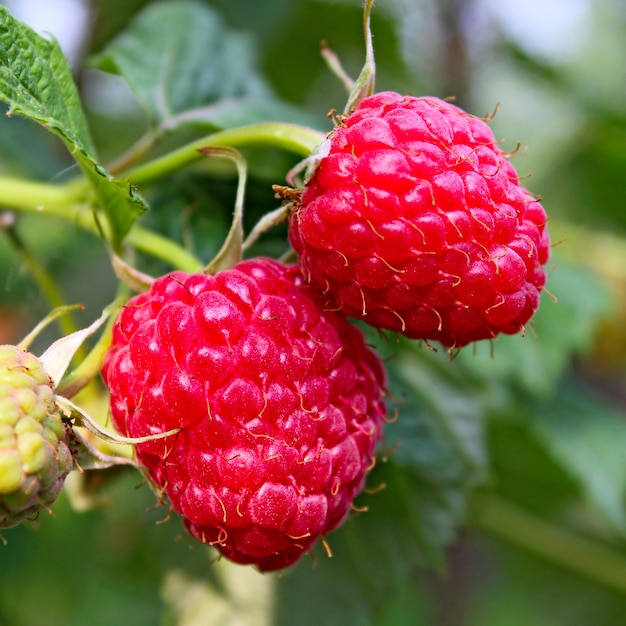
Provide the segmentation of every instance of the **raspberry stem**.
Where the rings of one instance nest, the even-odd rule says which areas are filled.
[[[244,234],[243,229],[243,208],[247,176],[247,164],[241,153],[232,148],[224,147],[209,147],[201,150],[205,155],[226,158],[232,160],[237,167],[238,175],[238,183],[232,224],[224,244],[205,270],[213,274],[223,269],[229,269],[242,259],[242,247]]]
[[[366,56],[364,65],[358,77],[355,82],[344,110],[344,114],[348,115],[354,110],[363,99],[373,94],[375,89],[375,85],[376,67],[370,21],[370,15],[375,0],[366,0],[364,7],[364,35],[366,50]]]
[[[167,176],[202,158],[201,150],[211,147],[238,147],[263,145],[277,147],[304,156],[309,156],[324,139],[324,134],[314,129],[290,123],[261,123],[221,131],[202,138],[126,172],[126,176],[136,185],[145,185]],[[106,219],[98,218],[99,212],[94,211],[90,199],[90,186],[88,181],[80,179],[61,185],[28,181],[7,177],[0,177],[0,206],[15,210],[42,214],[63,219],[93,234],[100,234],[100,228],[106,229]],[[127,236],[126,242],[139,251],[167,261],[176,268],[188,272],[197,272],[203,267],[200,261],[178,244],[153,232],[134,226]]]
[[[128,171],[126,175],[136,185],[144,185],[165,177],[203,158],[201,150],[208,147],[229,147],[236,148],[262,145],[276,147],[298,154],[304,157],[309,156],[324,139],[324,134],[314,129],[294,124],[284,123],[259,123],[218,132],[194,141],[178,149]]]

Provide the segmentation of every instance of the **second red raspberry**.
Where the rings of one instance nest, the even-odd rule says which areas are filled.
[[[136,445],[137,457],[183,518],[190,533],[235,562],[255,564],[262,570],[280,569],[296,562],[319,538],[343,523],[373,461],[385,413],[383,368],[379,358],[366,346],[361,332],[338,313],[325,313],[317,307],[312,290],[306,286],[297,267],[262,258],[245,261],[214,276],[176,272],[155,280],[150,291],[130,299],[118,318],[102,374],[111,392],[111,411],[115,426],[125,435],[140,437],[180,429],[176,435]]]

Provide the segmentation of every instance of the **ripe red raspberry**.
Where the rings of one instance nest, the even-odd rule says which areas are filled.
[[[323,157],[291,214],[289,235],[306,277],[326,294],[327,304],[378,328],[400,332],[410,338],[440,341],[445,346],[460,347],[472,341],[519,332],[535,311],[547,276],[542,268],[549,256],[549,240],[545,227],[547,219],[542,205],[520,185],[517,174],[485,122],[438,98],[404,96],[391,92],[382,92],[364,99],[332,132],[328,154]]]
[[[297,267],[258,257],[212,275],[174,272],[156,280],[149,291],[130,299],[115,324],[112,344],[102,372],[111,393],[111,410],[115,426],[125,435],[140,437],[180,428],[176,435],[136,445],[137,459],[146,467],[155,483],[167,493],[174,509],[181,514],[190,533],[235,562],[256,564],[261,570],[279,569],[294,563],[321,536],[337,527],[346,517],[354,497],[361,491],[381,434],[385,405],[383,396],[384,374],[380,360],[366,346],[361,332],[338,313],[324,313],[317,306]]]

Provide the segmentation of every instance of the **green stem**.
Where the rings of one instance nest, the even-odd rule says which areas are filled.
[[[34,212],[43,212],[52,213],[67,220],[73,219],[77,210],[83,208],[83,204],[79,202],[80,196],[84,191],[76,181],[60,185],[20,179],[9,177],[0,177],[0,203],[3,207]]]
[[[579,575],[622,593],[626,593],[626,556],[620,555],[599,543],[552,524],[532,514],[520,507],[496,496],[490,495],[480,500],[477,522],[480,527]]]
[[[376,67],[370,21],[370,16],[374,2],[373,0],[366,0],[364,4],[364,36],[366,48],[366,57],[364,65],[353,87],[344,110],[345,115],[350,114],[364,98],[373,94],[375,87]]]
[[[103,216],[82,199],[81,189],[83,181],[74,181],[65,185],[48,184],[5,177],[0,177],[0,206],[23,212],[39,214],[61,219],[71,223],[81,229],[98,236],[100,235],[98,222],[103,226],[107,223]],[[171,240],[135,225],[125,240],[140,252],[162,259],[181,270],[191,272],[199,271],[202,266],[201,262],[182,247]],[[88,191],[86,186],[82,191]]]
[[[126,238],[126,242],[137,250],[141,252],[163,260],[180,270],[191,273],[197,272],[201,270],[203,265],[196,257],[177,243],[154,232],[134,225]]]
[[[197,140],[154,160],[126,172],[125,177],[129,178],[134,185],[140,186],[165,177],[203,158],[203,153],[199,150],[209,147],[233,147],[272,146],[293,152],[304,157],[309,156],[324,139],[325,135],[319,131],[307,127],[294,124],[273,122],[256,124],[220,131]]]
[[[290,151],[305,157],[309,156],[324,139],[324,134],[314,129],[294,124],[272,122],[255,124],[221,131],[204,137],[145,164],[126,171],[125,175],[135,185],[144,185],[162,178],[204,157],[201,149],[209,147],[232,147],[271,146]],[[88,200],[91,188],[87,180],[82,179],[62,185],[57,185],[0,177],[0,206],[26,212],[39,213],[72,222],[81,229],[99,235],[98,223],[105,225],[106,219],[94,220],[94,209]],[[191,272],[201,270],[202,264],[181,246],[152,232],[133,226],[126,241],[141,252],[163,259],[180,269]]]
[[[153,132],[148,132],[141,137],[128,151],[120,156],[114,161],[108,165],[107,170],[109,174],[116,175],[121,172],[128,169],[140,161],[154,146],[157,140],[157,134]]]

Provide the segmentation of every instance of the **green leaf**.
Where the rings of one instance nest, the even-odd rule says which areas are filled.
[[[490,421],[488,427],[488,444],[490,460],[491,480],[490,490],[508,499],[541,516],[557,516],[574,502],[580,502],[581,492],[580,485],[554,456],[546,445],[545,439],[537,431],[531,410],[523,400],[518,399],[516,407],[510,407],[507,413],[499,415]],[[510,414],[516,410],[515,416]]]
[[[423,508],[429,507],[422,497],[420,481],[408,468],[402,468],[393,461],[378,464],[368,479],[368,485],[374,488],[384,484],[385,488],[375,493],[363,494],[357,498],[357,506],[367,506],[368,510],[353,514],[340,528],[325,537],[333,555],[331,559],[318,543],[312,558],[306,556],[292,569],[287,571],[277,582],[277,626],[296,624],[300,626],[340,626],[346,624],[367,626],[381,623],[380,618],[390,606],[402,597],[406,581],[414,579],[417,571],[425,565],[432,565],[423,530]]]
[[[626,424],[623,414],[577,380],[568,378],[555,389],[554,396],[544,400],[519,395],[510,397],[507,410],[496,415],[489,425],[489,446],[494,484],[497,491],[539,514],[555,515],[574,505],[595,511],[616,531],[626,534]]]
[[[84,153],[79,153],[74,156],[90,183],[109,220],[111,228],[110,238],[113,244],[114,248],[118,248],[121,241],[126,235],[137,218],[148,210],[148,206],[143,198],[129,180],[113,177],[89,155]]]
[[[412,342],[402,342],[393,348],[395,356],[387,365],[391,387],[392,407],[398,410],[398,419],[386,425],[385,440],[391,451],[390,459],[402,470],[390,480],[401,482],[397,488],[404,492],[400,497],[406,501],[407,513],[401,517],[413,528],[414,542],[417,538],[422,564],[440,569],[445,564],[445,551],[465,520],[469,495],[474,488],[485,480],[487,461],[484,436],[484,423],[485,405],[492,401],[488,390],[474,384],[445,354],[433,352]],[[381,347],[381,353],[389,351]]]
[[[18,113],[35,121],[61,137],[88,179],[110,222],[112,243],[117,246],[136,218],[146,210],[147,206],[128,182],[111,176],[98,163],[81,106],[80,99],[72,77],[71,70],[56,40],[43,38],[26,25],[15,19],[6,8],[0,6],[0,98],[9,105],[9,113]]]
[[[400,347],[389,368],[392,381],[401,381],[399,387],[393,389],[395,395],[404,399],[400,406],[400,419],[389,429],[393,434],[397,428],[401,430],[399,438],[402,444],[397,452],[416,466],[433,467],[439,472],[463,474],[469,481],[481,479],[485,465],[485,452],[483,436],[483,422],[484,406],[489,400],[488,393],[478,386],[444,353],[430,351],[419,344],[408,343]],[[415,445],[407,443],[407,437],[415,440]]]
[[[609,406],[600,398],[580,388],[580,383],[566,385],[550,405],[539,407],[533,423],[534,430],[552,456],[580,485],[585,499],[600,511],[613,526],[626,534],[626,421],[623,413]]]
[[[141,12],[129,28],[116,38],[103,52],[92,59],[92,65],[102,70],[121,75],[125,78],[138,101],[145,110],[152,125],[164,129],[170,129],[177,124],[175,117],[183,112],[202,107],[224,98],[236,101],[242,97],[246,103],[252,97],[267,101],[268,89],[257,75],[255,67],[255,54],[247,37],[229,29],[216,11],[197,2],[184,1],[175,3],[155,3]],[[211,119],[211,111],[199,115],[205,123]]]
[[[390,410],[398,409],[398,419],[385,425],[385,437],[377,465],[368,477],[367,490],[356,499],[356,507],[367,507],[367,511],[353,514],[343,526],[325,537],[334,555],[329,560],[320,545],[316,549],[314,568],[306,558],[278,582],[278,624],[366,624],[381,624],[390,604],[407,602],[404,593],[406,580],[414,580],[420,570],[445,570],[447,550],[467,518],[472,490],[485,479],[487,463],[483,429],[483,408],[490,396],[483,387],[470,380],[445,353],[434,353],[411,342],[386,343],[381,337],[378,341],[379,354],[384,357],[392,353],[387,365],[391,387]],[[367,340],[375,341],[373,333]],[[414,594],[417,585],[410,586]]]
[[[69,65],[55,39],[47,40],[37,34],[29,27],[15,19],[5,7],[0,7],[0,97],[10,105],[9,114],[15,112],[34,120],[61,136],[71,149],[93,153],[94,150]]]

